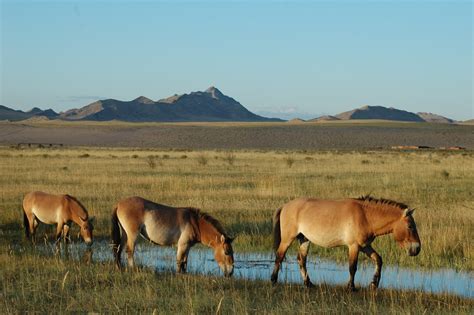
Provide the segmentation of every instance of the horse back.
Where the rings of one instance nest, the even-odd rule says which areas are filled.
[[[48,224],[53,224],[58,223],[59,220],[63,219],[66,221],[69,219],[67,205],[68,200],[65,195],[57,195],[49,194],[39,191],[35,191],[27,194],[24,198],[23,203],[23,207],[26,214],[29,215],[33,214],[36,217],[42,222]]]

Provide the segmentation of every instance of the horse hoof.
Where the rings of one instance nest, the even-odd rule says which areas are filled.
[[[308,288],[313,288],[315,287],[313,283],[310,281],[305,281],[305,283],[304,283],[307,289]]]
[[[375,291],[376,290],[378,289],[378,285],[373,282],[370,284],[370,289]]]
[[[353,285],[349,285],[348,284],[347,289],[352,292],[357,292],[357,290],[355,286]]]

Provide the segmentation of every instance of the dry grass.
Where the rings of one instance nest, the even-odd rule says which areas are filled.
[[[232,234],[237,235],[235,251],[271,250],[271,216],[274,210],[289,200],[299,196],[314,196],[326,198],[355,197],[369,192],[376,196],[398,200],[416,208],[415,217],[423,246],[420,255],[415,258],[407,257],[388,236],[378,239],[374,246],[388,264],[420,268],[453,268],[474,271],[473,249],[470,240],[474,239],[474,202],[472,187],[474,180],[474,155],[470,152],[396,152],[384,151],[362,152],[326,152],[308,153],[289,151],[232,151],[232,163],[228,162],[229,151],[169,151],[86,148],[40,149],[22,149],[0,148],[0,233],[2,237],[0,243],[1,294],[5,310],[14,312],[30,310],[47,311],[46,301],[61,299],[60,311],[74,310],[111,312],[128,309],[123,301],[129,301],[130,305],[151,312],[155,308],[165,312],[214,312],[222,296],[226,296],[222,303],[224,312],[250,313],[257,312],[312,312],[316,306],[323,312],[423,312],[427,310],[472,312],[472,302],[447,296],[431,296],[419,292],[415,294],[386,290],[375,298],[365,291],[357,295],[345,294],[341,288],[321,286],[309,293],[296,285],[281,286],[276,292],[268,283],[203,278],[198,276],[180,277],[165,274],[151,277],[152,271],[144,270],[135,274],[116,274],[110,265],[86,266],[53,258],[40,258],[28,250],[12,250],[11,244],[22,244],[21,203],[24,194],[35,189],[55,193],[69,193],[79,198],[97,220],[95,233],[98,238],[108,238],[110,213],[114,204],[122,198],[137,195],[165,204],[196,206],[216,216]],[[328,250],[312,247],[313,254],[347,262],[345,249]],[[67,271],[71,271],[66,282],[66,292],[57,291],[55,286],[61,286]],[[163,301],[177,301],[174,307],[165,307]],[[291,169],[285,160],[289,155],[293,160]],[[401,302],[410,304],[407,309],[400,309]],[[154,168],[149,165],[150,155],[156,163]],[[204,293],[199,290],[203,282],[207,284]],[[102,301],[110,299],[111,303],[101,306]],[[207,158],[205,164],[199,162],[203,155]],[[139,300],[132,303],[131,296]]]
[[[182,159],[183,151],[164,151],[113,149],[44,149],[16,150],[4,148],[0,151],[1,219],[5,224],[16,224],[21,221],[21,200],[25,193],[34,190],[41,190],[53,193],[67,193],[77,196],[98,220],[99,224],[96,235],[106,237],[108,233],[108,219],[114,203],[127,196],[137,195],[166,204],[196,206],[217,216],[232,233],[240,235],[235,244],[239,250],[270,250],[271,218],[273,211],[287,201],[300,196],[315,196],[325,198],[356,197],[369,192],[376,196],[402,201],[416,208],[415,217],[423,244],[422,253],[415,259],[407,258],[387,236],[376,241],[375,247],[380,249],[387,263],[428,267],[453,267],[474,271],[473,248],[467,240],[474,239],[474,202],[472,196],[472,184],[474,180],[474,155],[469,153],[427,152],[323,152],[310,154],[291,152],[292,168],[288,167],[288,152],[235,152],[232,166],[226,160],[228,152],[206,151],[186,152],[187,159]],[[318,254],[345,259],[345,251],[317,249]],[[152,159],[155,167],[149,166]]]

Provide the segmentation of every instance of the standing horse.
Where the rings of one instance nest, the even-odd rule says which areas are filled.
[[[42,192],[37,191],[28,193],[23,199],[24,219],[24,225],[26,237],[34,239],[34,235],[39,222],[46,224],[57,224],[56,235],[56,241],[58,245],[62,234],[67,243],[69,240],[68,236],[71,222],[74,222],[80,226],[80,233],[85,242],[90,246],[93,241],[92,233],[93,227],[87,211],[85,208],[76,198],[69,195],[54,195]]]
[[[134,267],[134,253],[136,240],[139,234],[155,244],[166,246],[177,244],[177,272],[182,273],[186,272],[187,266],[187,258],[190,248],[195,244],[199,242],[214,249],[214,257],[225,276],[231,276],[233,272],[233,250],[231,245],[232,239],[228,237],[219,222],[209,215],[201,212],[194,208],[176,208],[155,203],[140,197],[130,197],[119,202],[113,211],[112,220],[112,230],[113,248],[116,264],[120,269],[120,258],[123,247],[127,245],[128,263],[130,267]]]
[[[379,236],[392,233],[395,240],[401,247],[406,247],[409,256],[416,256],[420,252],[421,246],[415,222],[412,216],[414,209],[410,209],[407,205],[390,200],[382,199],[376,199],[368,195],[356,199],[334,200],[325,200],[305,198],[300,198],[289,202],[275,212],[273,219],[274,248],[276,252],[275,266],[271,278],[272,283],[276,283],[280,266],[291,243],[297,238],[300,244],[297,258],[304,283],[309,287],[313,286],[306,270],[306,261],[310,242],[328,248],[345,245],[349,247],[349,268],[350,276],[348,287],[354,291],[354,276],[357,269],[358,255],[360,250],[374,261],[376,267],[371,286],[374,290],[378,287],[381,275],[382,261],[381,257],[370,245],[378,235]]]

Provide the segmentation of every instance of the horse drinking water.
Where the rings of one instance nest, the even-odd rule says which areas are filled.
[[[306,286],[311,287],[312,285],[306,269],[306,261],[310,242],[328,248],[345,245],[349,247],[349,268],[350,278],[347,286],[354,291],[354,278],[357,268],[358,255],[360,250],[374,261],[376,268],[370,287],[374,289],[378,287],[381,275],[382,260],[379,254],[370,245],[378,235],[392,234],[396,242],[402,247],[406,248],[409,256],[416,256],[420,252],[421,246],[415,222],[412,216],[414,209],[410,209],[407,205],[390,200],[382,199],[376,199],[368,195],[356,199],[334,200],[326,200],[306,198],[301,198],[290,201],[274,213],[273,221],[274,247],[276,254],[275,264],[271,279],[273,283],[277,282],[279,270],[287,250],[296,237],[300,244],[297,258],[300,268],[300,272]]]
[[[26,237],[34,239],[34,235],[39,222],[46,224],[57,224],[56,235],[56,240],[58,245],[62,234],[67,243],[69,240],[68,236],[71,222],[74,222],[80,226],[80,233],[85,242],[90,246],[93,241],[92,233],[93,227],[87,211],[85,208],[76,198],[69,195],[57,195],[49,194],[42,192],[36,191],[26,194],[23,201],[24,217],[24,225]]]
[[[187,266],[187,258],[190,248],[195,244],[199,242],[214,249],[214,257],[225,276],[231,276],[233,272],[233,250],[231,245],[232,241],[227,235],[218,221],[209,215],[201,212],[194,208],[177,208],[158,204],[140,197],[130,197],[119,202],[113,211],[112,220],[112,228],[113,250],[117,266],[120,267],[120,255],[125,245],[128,256],[128,263],[129,267],[134,267],[134,252],[136,240],[139,234],[148,240],[158,245],[167,246],[177,244],[177,272],[182,273],[186,272]]]

